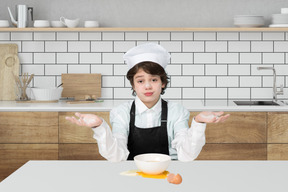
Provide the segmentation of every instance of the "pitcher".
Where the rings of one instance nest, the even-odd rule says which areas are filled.
[[[11,20],[11,21],[15,27],[21,28],[25,28],[25,27],[29,26],[29,21],[33,21],[33,8],[31,7],[27,7],[27,5],[16,5],[15,11],[16,15],[16,21],[14,18],[9,7],[8,6],[8,10]],[[30,17],[28,20],[28,12],[30,12]]]

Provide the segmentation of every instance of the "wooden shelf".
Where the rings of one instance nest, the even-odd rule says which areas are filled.
[[[270,27],[262,28],[238,28],[234,27],[228,28],[230,27],[220,28],[191,28],[180,28],[182,27],[176,28],[141,28],[131,27],[133,28],[128,27],[125,27],[121,28],[0,28],[0,32],[29,32],[44,32],[46,31],[51,32],[56,31],[54,32],[65,31],[67,32],[72,31],[79,32],[84,31],[82,32],[96,31],[100,31],[98,32],[105,31],[229,31],[257,31],[261,32],[268,31],[281,31],[285,32],[286,30],[288,33],[288,28],[268,28]]]

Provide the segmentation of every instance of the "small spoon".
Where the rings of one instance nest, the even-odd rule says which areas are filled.
[[[56,87],[58,88],[64,84],[62,82],[61,84]]]

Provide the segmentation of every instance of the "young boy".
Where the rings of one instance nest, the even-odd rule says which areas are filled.
[[[188,123],[190,112],[181,105],[175,102],[168,102],[162,99],[160,95],[164,94],[169,80],[164,68],[166,67],[170,59],[170,55],[164,48],[157,44],[152,43],[148,43],[137,46],[131,49],[124,55],[124,59],[129,69],[126,76],[132,85],[133,95],[136,96],[135,100],[126,102],[111,110],[110,115],[110,119],[112,127],[112,132],[105,120],[95,115],[75,113],[79,120],[74,117],[66,117],[66,119],[77,125],[91,127],[94,132],[94,138],[97,140],[100,154],[109,161],[114,161],[133,160],[134,156],[145,153],[161,153],[170,155],[172,159],[177,159],[181,161],[191,161],[197,158],[205,143],[205,133],[206,123],[216,123],[225,121],[230,115],[222,116],[223,112],[202,112],[194,117],[190,129]]]

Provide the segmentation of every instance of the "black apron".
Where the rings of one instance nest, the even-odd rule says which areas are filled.
[[[162,103],[161,124],[161,125],[157,127],[147,128],[139,128],[135,126],[135,101],[133,101],[130,112],[130,121],[128,141],[128,149],[130,153],[128,157],[128,160],[133,160],[134,156],[141,154],[148,153],[158,153],[170,155],[169,154],[168,136],[167,131],[167,102],[162,99],[161,98]]]

